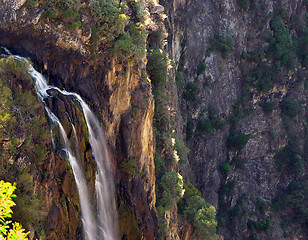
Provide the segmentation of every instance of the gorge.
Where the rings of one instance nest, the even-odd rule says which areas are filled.
[[[145,0],[109,1],[92,0],[0,0],[0,45],[13,52],[13,59],[2,49],[0,63],[0,179],[16,184],[16,205],[13,209],[13,220],[20,222],[29,233],[29,239],[270,239],[306,239],[308,218],[307,132],[307,1],[228,0],[224,1],[175,0],[149,1]],[[33,61],[34,70],[25,62]]]

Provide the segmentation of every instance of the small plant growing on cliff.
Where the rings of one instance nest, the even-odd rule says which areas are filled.
[[[27,0],[23,6],[30,9],[34,8],[38,3],[38,0]]]
[[[283,99],[280,105],[281,109],[281,112],[285,115],[289,116],[291,118],[296,118],[299,114],[300,116],[301,111],[301,107],[298,101],[291,97],[287,97]]]
[[[264,102],[260,102],[259,105],[260,106],[262,107],[263,112],[267,115],[268,115],[272,112],[276,105],[276,102],[272,102],[262,101]]]
[[[146,68],[152,83],[153,84],[155,88],[163,86],[165,84],[167,75],[167,62],[168,64],[167,58],[165,54],[162,50],[161,50],[157,48],[153,49],[149,49],[147,58],[148,60]]]
[[[225,163],[221,164],[220,169],[221,173],[225,175],[226,176],[228,176],[229,175],[231,171],[230,166],[226,161]]]
[[[197,76],[201,75],[205,70],[206,69],[206,65],[204,61],[202,61],[198,64],[197,69]]]
[[[241,9],[242,8],[243,10],[247,10],[248,9],[250,4],[250,0],[237,0],[237,2]]]
[[[230,149],[240,150],[244,148],[247,143],[249,139],[249,135],[244,134],[239,131],[231,131],[231,132],[227,140],[227,147]]]
[[[120,165],[120,168],[123,173],[126,173],[130,175],[135,176],[137,174],[136,169],[136,160],[134,157],[133,159],[127,160],[122,161]]]
[[[229,55],[231,53],[234,51],[234,43],[233,39],[229,36],[225,37],[225,38],[219,35],[217,35],[210,37],[209,42],[209,44],[210,46],[207,51],[210,52],[216,51],[214,52],[219,52],[224,59],[226,59]]]

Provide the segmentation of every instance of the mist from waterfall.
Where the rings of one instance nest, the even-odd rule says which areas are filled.
[[[114,181],[111,169],[110,159],[105,138],[99,123],[96,117],[82,98],[76,93],[63,90],[53,86],[48,85],[46,80],[43,75],[36,71],[26,58],[16,55],[12,55],[8,49],[3,48],[8,54],[13,56],[17,60],[22,61],[26,61],[29,65],[28,71],[33,79],[37,94],[44,104],[48,116],[52,123],[53,127],[58,126],[62,141],[61,145],[71,166],[75,179],[80,201],[81,211],[81,218],[83,226],[85,239],[90,240],[115,240],[119,239],[118,218],[116,210]],[[95,189],[97,204],[95,213],[93,212],[90,200],[89,193],[81,160],[77,136],[73,123],[71,122],[75,140],[75,147],[78,152],[74,152],[69,139],[59,119],[47,106],[45,99],[53,97],[48,94],[48,90],[54,90],[65,96],[72,96],[77,99],[82,109],[88,130],[89,136],[89,142],[91,146],[93,156],[96,162],[97,172],[95,182]],[[53,139],[53,145],[55,145]]]

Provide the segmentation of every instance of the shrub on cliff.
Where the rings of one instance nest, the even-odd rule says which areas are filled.
[[[215,35],[215,36],[210,37],[209,42],[210,47],[206,50],[209,52],[216,51],[214,52],[219,52],[224,59],[226,59],[229,55],[231,53],[234,51],[234,43],[233,39],[229,36],[225,37],[223,37],[219,35]]]
[[[176,201],[181,197],[183,196],[183,182],[182,178],[180,174],[174,171],[170,172],[166,172],[162,177],[160,183],[160,190],[161,192],[159,200],[159,205],[163,207],[168,210],[172,208],[174,201]]]
[[[250,2],[249,0],[237,0],[237,2],[241,9],[242,8],[243,10],[247,10],[249,8]]]
[[[126,15],[122,13],[121,14],[121,9],[119,7],[119,2],[115,0],[100,1],[96,0],[92,3],[91,8],[91,12],[97,29],[100,34],[105,37],[110,41],[111,41],[117,37],[124,32],[124,28],[127,23],[128,25],[128,19]]]
[[[195,228],[194,235],[196,237],[199,239],[216,239],[216,230],[217,222],[215,219],[216,215],[216,211],[214,207],[211,205],[206,203],[204,199],[198,195],[194,195],[196,196],[193,196],[187,200],[187,207],[184,212],[184,216],[188,221],[192,222]]]
[[[232,149],[239,150],[243,149],[247,143],[249,139],[249,135],[244,134],[239,131],[231,131],[229,136],[227,140],[227,147]]]
[[[163,51],[157,48],[153,48],[155,49],[150,49],[148,52],[147,58],[148,60],[146,68],[152,83],[154,86],[154,88],[160,87],[165,85],[167,74],[167,58]]]
[[[13,211],[11,209],[15,204],[11,198],[16,197],[13,193],[16,188],[15,185],[12,185],[9,183],[1,180],[0,183],[0,239],[7,239],[12,240],[16,239],[21,240],[27,239],[27,235],[30,233],[25,233],[25,231],[20,224],[16,222],[12,224],[11,223],[10,219],[12,216]]]
[[[302,110],[300,105],[298,101],[291,97],[285,97],[282,101],[280,105],[281,110],[282,114],[286,115],[292,118],[294,118],[300,115]]]
[[[289,33],[289,32],[288,28],[286,28],[284,23],[280,16],[274,16],[270,23],[271,28],[273,32],[273,36],[269,41],[270,45],[269,46],[269,53],[275,57],[273,58],[279,59],[282,65],[286,65],[289,59],[289,51],[291,51],[293,46],[293,42]]]

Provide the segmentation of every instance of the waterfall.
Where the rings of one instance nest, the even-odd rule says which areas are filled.
[[[22,61],[26,61],[29,65],[28,71],[33,79],[37,94],[45,106],[47,114],[53,125],[59,126],[60,133],[63,144],[63,149],[71,166],[78,190],[81,209],[81,215],[84,232],[84,236],[86,240],[116,240],[119,238],[118,233],[118,220],[115,201],[115,190],[110,160],[104,135],[96,117],[82,98],[77,93],[69,92],[47,84],[46,80],[43,75],[36,71],[26,58],[11,54],[9,50],[3,48],[8,54],[13,56],[17,60]],[[89,135],[89,140],[92,150],[93,156],[96,162],[97,170],[95,182],[95,191],[97,200],[96,213],[93,213],[82,165],[78,153],[74,154],[73,150],[64,128],[58,118],[47,106],[45,99],[52,97],[48,94],[48,90],[55,90],[65,96],[74,96],[79,102],[82,109],[87,126]],[[72,124],[76,147],[77,151],[79,149],[76,131],[74,125]]]

